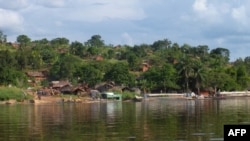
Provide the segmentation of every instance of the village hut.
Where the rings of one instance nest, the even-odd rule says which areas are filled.
[[[109,82],[97,84],[94,88],[100,92],[104,92],[108,91],[114,87],[115,85],[116,84],[112,81]]]
[[[69,94],[73,92],[72,91],[73,88],[70,82],[68,81],[52,81],[50,85],[52,89],[54,89],[60,91],[60,92],[65,94],[65,93]]]
[[[34,85],[39,82],[41,82],[41,81],[46,79],[46,77],[44,73],[39,71],[28,71],[30,72],[26,72],[26,76],[27,75],[29,79],[28,82],[35,84]]]

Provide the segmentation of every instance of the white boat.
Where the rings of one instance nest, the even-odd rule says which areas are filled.
[[[134,101],[139,102],[143,100],[143,98],[144,97],[140,96],[135,95]]]

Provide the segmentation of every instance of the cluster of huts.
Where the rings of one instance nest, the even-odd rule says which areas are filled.
[[[37,92],[39,93],[37,94],[48,95],[68,94],[72,94],[80,96],[90,96],[93,94],[109,91],[121,91],[119,92],[126,91],[131,91],[135,92],[139,94],[141,93],[140,89],[136,88],[130,88],[123,86],[116,86],[114,82],[110,81],[110,82],[101,83],[97,85],[93,88],[91,88],[85,83],[74,85],[76,86],[72,85],[69,81],[51,81],[47,87],[40,88]],[[40,72],[27,72],[26,74],[30,79],[28,80],[31,85],[35,86],[40,82],[46,79],[45,74],[46,73]]]

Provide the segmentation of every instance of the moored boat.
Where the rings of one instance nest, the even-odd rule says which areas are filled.
[[[142,98],[144,97],[135,95],[134,100],[136,102],[140,102],[144,99]]]

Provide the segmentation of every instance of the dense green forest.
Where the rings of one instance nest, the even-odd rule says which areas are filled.
[[[83,83],[88,83],[90,87],[94,87],[97,83],[112,81],[117,85],[121,85],[131,87],[137,87],[146,92],[179,92],[194,91],[198,93],[202,90],[217,89],[228,91],[243,90],[247,90],[250,82],[250,57],[240,58],[233,62],[229,62],[230,53],[228,49],[220,47],[210,50],[207,45],[191,46],[187,44],[180,45],[177,43],[172,43],[169,39],[164,39],[156,41],[151,44],[143,44],[131,46],[127,45],[119,45],[115,46],[105,44],[100,35],[93,35],[90,39],[83,43],[78,41],[70,41],[66,38],[60,37],[50,40],[45,38],[40,40],[32,40],[26,35],[21,35],[17,36],[16,43],[14,44],[7,41],[7,36],[2,32],[0,32],[0,85],[4,86],[10,84],[19,87],[27,87],[27,77],[25,72],[30,71],[47,71],[47,79],[41,84],[46,86],[50,80],[69,80],[72,84]],[[143,64],[150,68],[146,71],[142,71]]]

